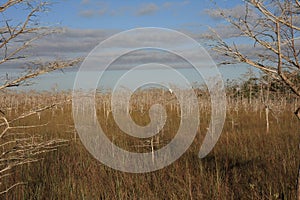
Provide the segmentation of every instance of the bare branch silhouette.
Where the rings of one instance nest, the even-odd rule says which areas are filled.
[[[34,128],[46,126],[48,122],[40,124],[22,124],[21,120],[48,110],[52,109],[57,105],[66,103],[70,100],[66,100],[61,102],[53,102],[49,105],[45,105],[41,107],[32,107],[27,111],[13,118],[9,117],[6,112],[6,107],[2,105],[0,112],[0,145],[1,149],[0,156],[0,196],[6,193],[18,186],[26,183],[17,181],[8,185],[4,182],[6,178],[11,175],[10,171],[14,168],[29,163],[35,162],[41,159],[40,155],[44,153],[56,150],[60,146],[65,145],[67,141],[62,139],[55,139],[45,140],[42,136],[30,134],[30,130]],[[47,1],[27,0],[8,0],[0,6],[0,13],[3,19],[0,23],[0,67],[7,62],[11,63],[15,62],[15,65],[23,68],[28,60],[34,60],[34,57],[23,56],[23,51],[32,46],[34,42],[50,34],[59,33],[58,29],[46,27],[43,26],[36,20],[40,14],[47,10],[49,4]],[[8,74],[6,74],[6,81],[0,84],[0,91],[5,93],[8,88],[15,87],[21,87],[30,80],[47,73],[76,65],[83,60],[80,58],[68,60],[61,60],[55,59],[52,61],[39,62],[38,65],[31,66],[29,71],[14,78],[8,78]],[[12,6],[15,9],[21,9],[28,13],[21,21],[14,21],[17,19],[6,19],[5,14]],[[22,130],[22,133],[16,132],[16,130]]]

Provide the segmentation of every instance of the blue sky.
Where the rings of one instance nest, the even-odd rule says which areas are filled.
[[[162,27],[176,29],[187,29],[195,31],[203,26],[208,25],[213,26],[216,22],[205,13],[205,10],[213,8],[214,4],[211,0],[186,0],[162,1],[128,0],[130,1],[118,0],[107,1],[89,0],[77,0],[73,1],[69,0],[56,1],[58,2],[53,1],[50,10],[47,14],[44,14],[41,20],[42,21],[51,25],[59,24],[59,25],[77,29],[119,29],[123,30],[132,28],[149,26],[154,27]],[[220,0],[217,5],[223,8],[234,7],[243,2],[239,0],[228,1],[230,0]],[[21,13],[18,10],[15,14]]]
[[[215,3],[211,0],[177,0],[173,1],[165,0],[156,1],[134,0],[127,0],[129,1],[119,0],[105,1],[99,0],[63,0],[59,1],[50,1],[47,12],[41,12],[38,16],[40,26],[57,27],[66,29],[59,35],[52,35],[52,40],[48,38],[40,40],[35,44],[37,47],[34,54],[41,59],[51,56],[60,56],[63,54],[81,55],[86,54],[94,48],[97,44],[118,32],[135,28],[146,27],[158,27],[174,29],[185,33],[197,40],[203,40],[201,34],[206,33],[208,26],[215,27],[226,40],[227,35],[231,35],[234,30],[222,25],[223,22],[218,17],[214,17],[216,8]],[[24,19],[29,11],[20,9],[20,7],[16,7],[11,9],[2,16],[4,20],[11,19],[18,23]],[[216,5],[223,9],[233,9],[229,12],[236,12],[238,15],[241,11],[241,6],[244,2],[240,0],[219,0]],[[65,55],[61,56],[65,59]]]
[[[200,35],[206,31],[208,26],[215,27],[223,23],[218,17],[214,17],[215,5],[212,0],[177,0],[173,1],[163,0],[158,1],[130,0],[126,1],[122,0],[103,1],[95,0],[63,0],[59,1],[52,1],[48,11],[40,14],[38,19],[41,25],[53,27],[63,27],[65,30],[60,34],[44,38],[35,43],[32,49],[25,53],[38,60],[50,60],[54,58],[67,59],[71,57],[84,56],[88,54],[95,46],[115,33],[125,30],[141,27],[158,27],[174,29],[186,33],[190,36],[199,41]],[[240,10],[236,9],[245,2],[238,0],[219,0],[216,5],[223,9],[232,9],[231,11],[239,14]],[[28,11],[19,8],[17,9],[11,8],[4,18],[17,20],[23,18]],[[236,70],[223,70],[225,79],[231,77],[237,78],[244,72],[246,68],[241,68],[240,72]],[[223,36],[230,35],[233,30],[219,27]],[[48,83],[55,84],[49,79],[43,78],[44,84],[49,86]],[[59,80],[73,79],[74,78],[62,78]],[[57,84],[66,85],[65,82],[63,84],[58,82]],[[145,57],[145,53],[140,57]],[[191,72],[189,76],[193,77]],[[9,66],[5,69],[12,68]]]

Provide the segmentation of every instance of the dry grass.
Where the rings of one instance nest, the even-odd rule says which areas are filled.
[[[200,101],[201,123],[197,137],[188,151],[178,160],[171,165],[161,170],[143,174],[133,174],[116,171],[107,167],[96,160],[87,152],[76,135],[73,122],[70,103],[59,106],[53,109],[16,122],[23,125],[35,123],[39,124],[50,123],[44,127],[37,127],[26,131],[32,134],[41,134],[47,138],[62,138],[70,140],[68,146],[62,147],[57,151],[48,153],[43,160],[16,168],[13,176],[7,178],[6,183],[18,181],[28,183],[17,187],[1,198],[8,199],[296,199],[296,187],[297,167],[300,161],[298,146],[300,139],[300,123],[292,113],[296,103],[290,100],[271,101],[270,105],[273,110],[270,115],[270,131],[266,134],[266,127],[264,105],[257,99],[253,99],[250,106],[247,99],[229,99],[229,105],[225,125],[221,137],[213,151],[205,158],[201,160],[197,156],[210,119],[210,105],[207,97],[198,91]],[[135,96],[131,102],[133,111],[132,116],[136,123],[142,125],[149,122],[147,111],[150,105],[162,97],[170,100],[164,100],[163,104],[167,107],[168,120],[164,129],[159,135],[159,142],[156,149],[167,144],[177,131],[179,119],[178,115],[177,102],[170,94],[153,90],[146,93],[142,91]],[[115,124],[109,111],[109,102],[110,96],[106,94],[99,94],[97,101],[98,120],[107,134],[118,145],[131,151],[144,152],[152,150],[147,145],[140,147],[148,141],[134,139],[125,135]],[[67,93],[56,94],[40,93],[20,94],[11,93],[1,97],[0,101],[2,105],[11,104],[11,110],[7,110],[10,119],[29,108],[45,105],[55,101],[60,101],[69,97]],[[134,99],[144,100],[144,103],[138,103]],[[158,135],[153,139],[158,142]]]

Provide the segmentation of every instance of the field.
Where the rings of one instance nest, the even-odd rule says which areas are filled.
[[[293,97],[285,98],[270,98],[267,103],[271,109],[267,110],[261,98],[255,97],[248,98],[228,96],[227,118],[222,134],[217,144],[211,153],[203,159],[198,159],[198,153],[204,136],[210,120],[210,101],[206,93],[199,90],[198,94],[201,122],[198,133],[192,145],[182,157],[169,166],[157,171],[141,174],[126,173],[114,170],[104,165],[90,155],[81,142],[74,127],[71,102],[67,101],[44,111],[16,121],[14,125],[43,125],[21,130],[11,130],[11,134],[26,133],[33,135],[42,135],[44,139],[53,139],[57,138],[69,140],[56,150],[39,155],[39,161],[22,165],[12,169],[11,175],[5,178],[2,185],[4,189],[16,182],[24,183],[2,195],[1,199],[296,199],[296,189],[297,171],[300,159],[298,146],[300,141],[300,121],[292,114],[297,103]],[[150,152],[169,143],[176,133],[180,120],[178,101],[165,91],[157,90],[139,91],[131,102],[131,115],[137,124],[142,125],[149,123],[148,109],[153,103],[157,103],[157,97],[161,97],[163,101],[159,101],[166,107],[168,118],[165,127],[159,134],[151,139],[138,139],[127,136],[117,127],[113,120],[110,108],[110,95],[106,93],[99,93],[97,97],[97,112],[98,120],[108,137],[121,147],[128,150],[138,152]],[[56,102],[62,102],[71,97],[69,93],[17,93],[11,92],[0,96],[1,105],[12,108],[6,111],[8,119],[12,119],[34,107],[41,107]],[[267,127],[266,113],[268,110],[269,131]]]

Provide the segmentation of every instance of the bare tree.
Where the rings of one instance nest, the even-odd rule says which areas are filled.
[[[235,10],[226,10],[218,8],[212,14],[228,21],[227,32],[227,38],[218,33],[217,29],[213,29],[215,42],[212,48],[221,55],[227,58],[230,58],[222,64],[245,63],[258,69],[268,75],[271,79],[280,81],[290,89],[295,94],[295,98],[300,98],[300,88],[299,84],[300,74],[300,2],[299,0],[245,0],[243,9]],[[300,166],[299,168],[297,192],[298,200],[300,200]],[[300,121],[299,107],[295,113]]]
[[[262,71],[267,74],[272,78],[282,81],[285,84],[300,98],[300,90],[299,86],[295,84],[295,77],[300,75],[300,65],[299,61],[300,57],[300,10],[299,1],[285,0],[286,1],[280,0],[266,1],[260,0],[250,0],[245,2],[245,12],[241,15],[233,15],[230,13],[220,9],[218,11],[220,16],[226,20],[231,24],[227,28],[232,30],[235,34],[231,35],[231,39],[235,37],[238,38],[243,38],[248,47],[251,46],[248,39],[252,40],[253,44],[252,48],[247,48],[245,44],[237,44],[234,42],[230,43],[224,39],[216,32],[215,37],[217,42],[214,46],[214,50],[226,57],[233,58],[222,63],[225,64],[230,64],[239,62],[248,64]]]
[[[0,22],[0,67],[11,63],[19,67],[24,67],[26,62],[32,64],[27,72],[21,74],[10,79],[7,74],[0,78],[6,79],[0,85],[0,92],[5,93],[8,88],[15,87],[19,87],[27,83],[27,81],[45,73],[75,65],[79,63],[82,59],[74,59],[66,61],[57,60],[41,62],[32,65],[34,58],[23,55],[24,50],[29,48],[34,42],[43,37],[50,34],[57,33],[57,29],[54,28],[44,27],[39,23],[38,18],[40,14],[48,9],[48,3],[44,1],[30,0],[8,0],[4,3],[0,3],[0,12],[2,19]],[[17,126],[15,122],[46,110],[51,109],[59,103],[52,104],[37,108],[33,108],[11,119],[6,115],[6,108],[1,106],[0,119],[0,145],[1,149],[0,156],[0,186],[1,184],[0,194],[4,194],[13,188],[24,183],[17,182],[7,186],[4,182],[5,178],[10,175],[10,170],[17,166],[37,161],[40,154],[54,150],[59,146],[65,144],[66,140],[55,139],[46,141],[40,136],[35,136],[25,132],[20,133],[15,130],[32,128],[47,125],[45,124],[41,125],[37,124],[22,126]],[[18,21],[13,18],[6,18],[11,9],[22,10],[27,13],[24,18]]]

